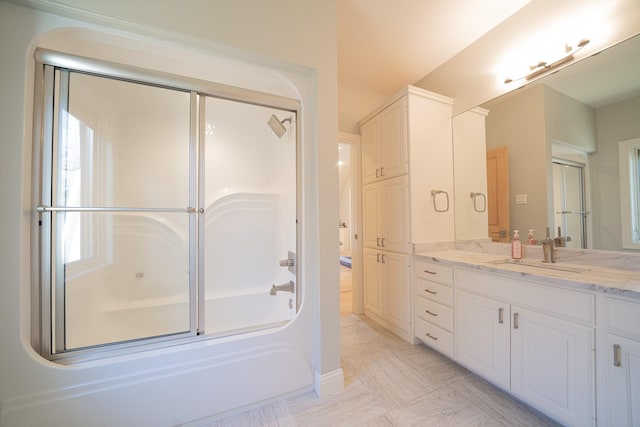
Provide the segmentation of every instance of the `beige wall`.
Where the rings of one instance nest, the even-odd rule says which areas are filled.
[[[597,147],[596,140],[596,131],[595,110],[592,108],[549,87],[544,86],[544,100],[546,135],[547,141],[566,143],[578,148],[583,151],[589,153],[596,151]]]
[[[490,110],[486,123],[487,135],[487,150],[504,146],[508,149],[510,177],[510,209],[511,229],[520,229],[521,235],[531,228],[536,229],[536,237],[542,237],[547,224],[547,161],[548,155],[545,140],[544,113],[544,89],[540,86],[519,92],[515,95],[509,95],[495,102],[482,106]],[[526,194],[529,202],[525,205],[515,205],[515,194]]]
[[[632,99],[601,108],[596,111],[598,147],[597,152],[590,156],[591,172],[593,236],[594,246],[605,250],[622,250],[621,232],[618,142],[640,137],[640,121],[637,114],[640,110],[640,96]]]

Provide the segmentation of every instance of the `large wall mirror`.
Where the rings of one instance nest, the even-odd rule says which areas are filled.
[[[486,103],[480,106],[490,111],[486,121],[487,151],[506,146],[509,172],[508,186],[509,230],[518,229],[526,236],[527,229],[535,229],[536,238],[544,238],[547,226],[557,236],[559,226],[563,235],[571,237],[566,247],[587,248],[618,251],[623,249],[621,207],[629,203],[627,194],[621,194],[618,142],[640,137],[640,34],[561,70]],[[465,173],[456,168],[456,174]]]

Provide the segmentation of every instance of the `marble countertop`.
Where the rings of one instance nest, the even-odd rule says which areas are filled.
[[[587,290],[607,293],[640,299],[640,272],[627,270],[615,269],[598,266],[561,262],[553,263],[544,263],[538,259],[525,259],[517,261],[503,255],[459,250],[445,250],[441,251],[432,251],[418,252],[414,255],[430,261],[437,262],[447,265],[455,265],[486,272],[499,274],[520,279],[528,280],[579,290]]]

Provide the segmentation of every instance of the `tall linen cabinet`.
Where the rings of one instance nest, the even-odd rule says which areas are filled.
[[[453,151],[452,142],[452,99],[408,85],[360,122],[363,159],[363,242],[364,302],[366,315],[409,342],[413,342],[413,326],[412,257],[414,244],[454,241]]]

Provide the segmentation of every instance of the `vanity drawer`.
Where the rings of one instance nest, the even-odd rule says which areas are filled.
[[[452,307],[453,305],[453,289],[452,287],[425,280],[421,278],[415,278],[416,295],[421,296],[436,302]]]
[[[454,345],[454,341],[453,334],[417,317],[415,327],[415,336],[427,345],[447,356],[453,359]]]
[[[640,338],[640,303],[638,303],[610,298],[605,298],[605,324],[608,331],[615,331],[626,335],[630,335],[636,338]]]
[[[415,306],[416,316],[420,318],[436,325],[448,331],[453,331],[453,311],[451,308],[430,300],[418,296],[416,299]]]
[[[450,286],[452,286],[453,280],[453,267],[429,262],[416,258],[414,263],[415,269],[415,276],[421,278]]]

